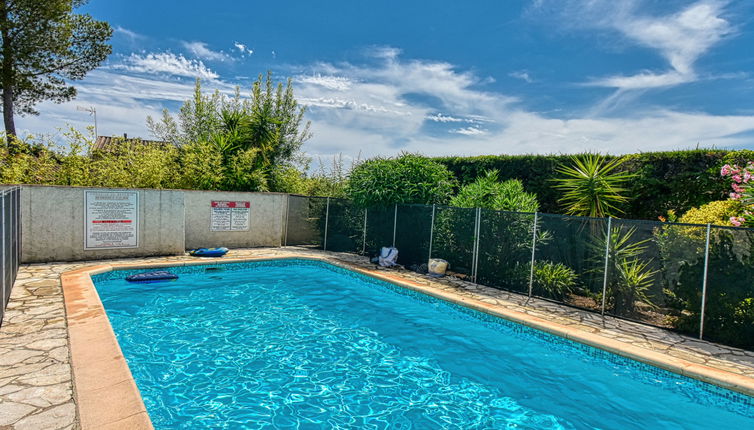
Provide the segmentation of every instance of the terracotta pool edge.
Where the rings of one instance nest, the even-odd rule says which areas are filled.
[[[118,429],[149,430],[153,428],[142,399],[90,276],[113,270],[115,266],[105,264],[86,267],[61,274],[61,284],[66,312],[73,384],[80,428],[84,430],[105,428]]]
[[[140,394],[121,351],[101,302],[91,279],[92,275],[118,270],[204,265],[228,264],[252,261],[283,260],[299,259],[325,262],[446,301],[498,317],[672,372],[750,396],[754,397],[754,379],[685,360],[526,314],[522,312],[497,308],[494,305],[408,280],[395,273],[367,269],[327,256],[294,255],[290,256],[265,256],[245,258],[178,261],[90,266],[61,274],[71,345],[71,355],[81,427],[85,430],[107,424],[117,428],[118,420],[129,421],[129,429],[153,429]],[[130,407],[126,410],[131,412],[140,405],[142,409],[111,422],[88,426],[104,414],[95,412],[101,408],[113,408],[105,402],[113,395],[126,396],[121,399]],[[90,373],[115,371],[117,375],[128,375],[127,379],[106,387],[91,387],[85,378],[77,377],[85,368]],[[83,348],[90,342],[98,342],[115,348],[110,350],[118,353],[93,358],[90,348]],[[96,396],[89,396],[93,389],[100,390]],[[125,418],[139,417],[134,424]],[[83,304],[87,305],[85,312],[78,308]],[[74,337],[83,343],[74,344]],[[118,393],[110,392],[114,387]],[[82,393],[86,401],[81,400]]]

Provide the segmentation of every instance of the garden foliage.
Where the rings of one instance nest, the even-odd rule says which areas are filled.
[[[553,186],[564,194],[559,200],[568,215],[599,217],[617,216],[623,212],[622,207],[630,200],[627,196],[626,182],[634,176],[630,173],[617,171],[625,160],[621,158],[607,160],[604,156],[597,154],[586,154],[579,156],[573,156],[569,164],[559,166],[555,171],[562,176],[554,180],[557,183]]]
[[[754,159],[754,151],[744,150],[736,151],[712,149],[697,149],[680,151],[639,153],[624,156],[625,161],[617,171],[631,173],[635,175],[626,185],[630,201],[621,207],[623,218],[656,220],[660,216],[664,216],[671,210],[681,214],[691,209],[713,201],[727,199],[730,189],[729,182],[719,174],[723,164],[745,165],[748,160]],[[470,183],[490,170],[497,170],[501,181],[516,179],[521,181],[526,191],[536,194],[540,205],[540,211],[550,213],[563,213],[563,208],[558,202],[563,193],[552,187],[552,180],[560,177],[556,169],[571,162],[571,155],[491,155],[471,157],[437,157],[432,159],[444,165],[455,175],[461,186]],[[606,156],[607,161],[616,157]]]
[[[457,194],[450,201],[450,206],[469,208],[480,208],[506,211],[529,212],[536,212],[539,208],[536,195],[525,191],[520,181],[512,179],[501,182],[498,177],[499,173],[495,170],[487,172],[473,182],[462,187]]]
[[[384,207],[402,203],[443,204],[448,202],[454,190],[455,180],[446,167],[441,164],[416,154],[404,153],[394,158],[388,158],[376,157],[363,162],[353,168],[346,191],[348,196],[358,205],[364,207]]]
[[[147,124],[159,141],[142,141],[138,139],[116,139],[106,148],[94,149],[94,135],[71,129],[64,132],[61,143],[44,136],[31,136],[22,140],[11,136],[0,149],[0,182],[7,183],[120,187],[170,188],[241,191],[278,191],[306,194],[323,192],[344,194],[342,162],[332,169],[323,168],[313,174],[306,174],[308,161],[299,148],[310,137],[309,124],[303,122],[304,109],[296,103],[290,80],[286,85],[274,83],[269,74],[255,81],[248,97],[242,97],[239,91],[231,98],[217,92],[205,93],[197,80],[193,97],[185,102],[176,118],[165,111],[159,121],[148,117]]]

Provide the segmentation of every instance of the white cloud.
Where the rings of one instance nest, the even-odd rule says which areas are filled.
[[[627,76],[614,76],[598,79],[587,83],[588,86],[595,86],[616,88],[620,90],[632,90],[658,88],[672,86],[689,82],[695,79],[693,76],[684,74],[674,71],[659,74],[646,71],[635,75]]]
[[[725,2],[713,0],[700,0],[675,13],[663,16],[646,16],[640,3],[635,1],[615,2],[600,0],[578,1],[582,25],[614,30],[635,43],[657,51],[668,61],[672,70],[660,72],[646,70],[636,74],[611,76],[592,80],[587,85],[615,88],[621,90],[627,90],[668,87],[698,80],[694,65],[698,59],[733,31],[732,25],[723,17]],[[567,2],[568,6],[573,6],[573,2]]]
[[[518,79],[522,80],[528,83],[531,83],[535,81],[531,78],[531,77],[527,71],[523,70],[519,71],[516,71],[509,73],[509,76]]]
[[[60,104],[45,102],[39,105],[38,109],[43,115],[22,117],[17,119],[18,126],[36,133],[46,133],[57,134],[57,129],[70,124],[82,130],[93,123],[93,119],[88,113],[76,111],[76,106],[93,106],[97,109],[98,130],[100,135],[120,135],[127,132],[129,136],[148,138],[152,137],[146,128],[145,120],[148,115],[159,117],[163,108],[167,107],[173,110],[194,93],[194,83],[190,80],[177,80],[171,76],[146,74],[137,76],[122,68],[101,69],[90,72],[84,80],[77,83],[78,96],[74,101]],[[235,85],[218,80],[205,80],[202,85],[205,90],[210,91],[218,90],[225,95],[233,96]]]
[[[474,127],[466,127],[464,128],[455,129],[448,131],[451,133],[459,134],[469,136],[478,136],[487,134],[487,132],[478,128]]]
[[[155,74],[163,73],[177,76],[190,77],[196,77],[206,79],[216,79],[220,76],[204,65],[201,60],[191,60],[186,58],[182,55],[176,55],[170,52],[162,53],[132,54],[124,59],[123,63],[112,66],[113,68],[126,70],[132,72]]]
[[[215,51],[209,48],[205,42],[196,41],[188,42],[183,40],[182,45],[186,49],[196,57],[201,59],[213,61],[224,61],[230,59],[228,55],[224,53],[219,51]]]
[[[296,81],[305,84],[309,84],[318,85],[328,89],[340,91],[346,91],[350,89],[352,85],[352,81],[346,77],[336,76],[331,76],[316,74],[317,75],[305,76],[300,76],[296,77]]]
[[[591,117],[569,112],[569,118],[558,118],[527,110],[509,96],[484,90],[484,79],[443,62],[403,59],[393,56],[371,67],[328,63],[310,65],[312,76],[297,77],[294,86],[299,101],[310,106],[307,116],[312,122],[313,138],[303,147],[311,156],[326,159],[339,153],[356,158],[360,152],[362,158],[378,155],[394,155],[404,150],[433,155],[460,155],[542,153],[572,153],[586,151],[618,153],[689,148],[696,146],[738,147],[750,143],[744,133],[754,131],[754,116],[729,116],[646,108],[623,117]],[[127,133],[131,136],[149,137],[145,124],[146,114],[157,115],[164,106],[176,110],[180,103],[191,96],[193,84],[190,80],[174,78],[183,75],[165,71],[163,67],[149,67],[126,56],[123,65],[93,71],[77,85],[79,96],[75,101],[63,104],[46,103],[40,106],[43,116],[19,118],[19,128],[40,132],[51,132],[69,122],[79,127],[90,125],[92,118],[84,112],[76,112],[76,105],[97,107],[100,134],[109,135]],[[206,81],[205,88],[232,94],[235,85],[218,79]]]
[[[395,56],[388,56],[378,67],[357,66],[349,64],[317,64],[312,67],[324,76],[336,76],[351,80],[351,86],[343,92],[335,85],[323,85],[319,82],[296,82],[296,92],[303,103],[312,103],[308,118],[312,120],[313,139],[304,147],[311,155],[327,158],[341,152],[350,156],[394,155],[402,150],[415,151],[430,155],[459,155],[543,153],[569,153],[596,151],[619,154],[632,152],[689,148],[696,146],[738,147],[749,142],[738,134],[754,130],[754,116],[724,116],[645,108],[627,117],[603,117],[570,113],[571,119],[556,118],[527,110],[507,95],[483,91],[484,79],[441,62],[414,60],[404,61]],[[424,126],[430,123],[434,124],[431,133]],[[369,108],[357,108],[361,103],[368,104]],[[446,133],[436,133],[444,125]],[[457,127],[465,122],[473,125]]]
[[[436,113],[438,114],[430,115],[426,116],[426,119],[434,122],[445,123],[450,123],[465,122],[468,120],[447,115],[443,115],[442,113]]]
[[[126,37],[132,41],[132,42],[140,39],[144,39],[146,37],[144,36],[121,26],[117,26],[113,28],[116,34],[120,34]]]
[[[732,31],[730,23],[721,16],[724,3],[716,1],[702,0],[675,14],[665,17],[651,18],[639,17],[616,22],[616,26],[629,37],[648,47],[659,50],[668,61],[675,71],[683,75],[693,75],[693,66],[696,60],[724,37]]]
[[[251,49],[245,44],[238,42],[234,42],[234,47],[238,50],[240,54],[244,55],[246,54],[251,55],[255,52]]]
[[[383,47],[373,47],[368,50],[367,54],[376,58],[380,58],[388,60],[394,60],[401,54],[402,50],[394,47],[385,46]]]

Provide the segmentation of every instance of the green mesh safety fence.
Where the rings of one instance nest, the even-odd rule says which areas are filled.
[[[709,259],[704,326],[704,338],[709,340],[743,348],[754,350],[754,231],[748,229],[712,227],[710,234]]]
[[[437,206],[435,212],[435,222],[432,249],[432,258],[439,258],[448,261],[450,271],[459,274],[463,279],[471,276],[473,272],[475,237],[476,209],[441,206]]]
[[[529,282],[534,214],[486,210],[482,210],[480,217],[478,256],[477,269],[477,282],[484,285],[522,293],[528,293]]]
[[[393,243],[393,238],[395,214],[395,206],[374,208],[367,208],[366,249],[366,254],[373,257],[379,254],[381,247],[390,247]]]
[[[424,205],[399,205],[397,213],[396,238],[396,247],[399,251],[398,262],[407,267],[414,267],[428,262],[429,256],[429,252],[430,236],[432,232],[432,206]]]
[[[663,222],[522,213],[414,204],[362,209],[343,199],[329,199],[323,198],[290,196],[287,216],[286,243],[376,256],[381,248],[395,244],[399,251],[398,263],[416,271],[432,257],[449,261],[449,274],[487,286],[538,297],[573,307],[684,333],[724,344],[754,350],[754,229],[710,226],[707,246],[708,226]]]
[[[327,198],[297,196],[291,195],[288,199],[288,208],[285,237],[285,244],[288,246],[308,246],[322,248],[324,240],[324,231],[327,206]]]
[[[601,311],[601,296],[603,288],[604,270],[604,236],[607,230],[607,220],[599,218],[576,217],[545,214],[538,214],[537,227],[537,235],[533,276],[533,295],[561,302],[579,308],[595,311]]]
[[[703,273],[706,226],[687,225],[645,221],[613,219],[609,244],[608,277],[605,310],[607,314],[656,326],[698,335]]]
[[[330,251],[341,252],[361,253],[363,248],[364,217],[365,209],[358,207],[348,200],[338,199],[330,199],[328,215],[326,250]]]
[[[18,271],[21,254],[20,243],[21,236],[20,215],[20,194],[21,192],[19,187],[0,187],[0,223],[0,276],[0,326],[2,323],[5,309],[9,302],[12,288]]]

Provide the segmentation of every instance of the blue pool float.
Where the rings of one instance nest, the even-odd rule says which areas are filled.
[[[228,248],[222,247],[218,248],[201,248],[189,251],[189,254],[193,256],[202,257],[220,257],[224,255],[229,251]]]
[[[167,281],[178,279],[178,276],[172,273],[165,271],[155,271],[151,272],[143,273],[127,276],[126,279],[129,282],[134,282],[145,283]]]

